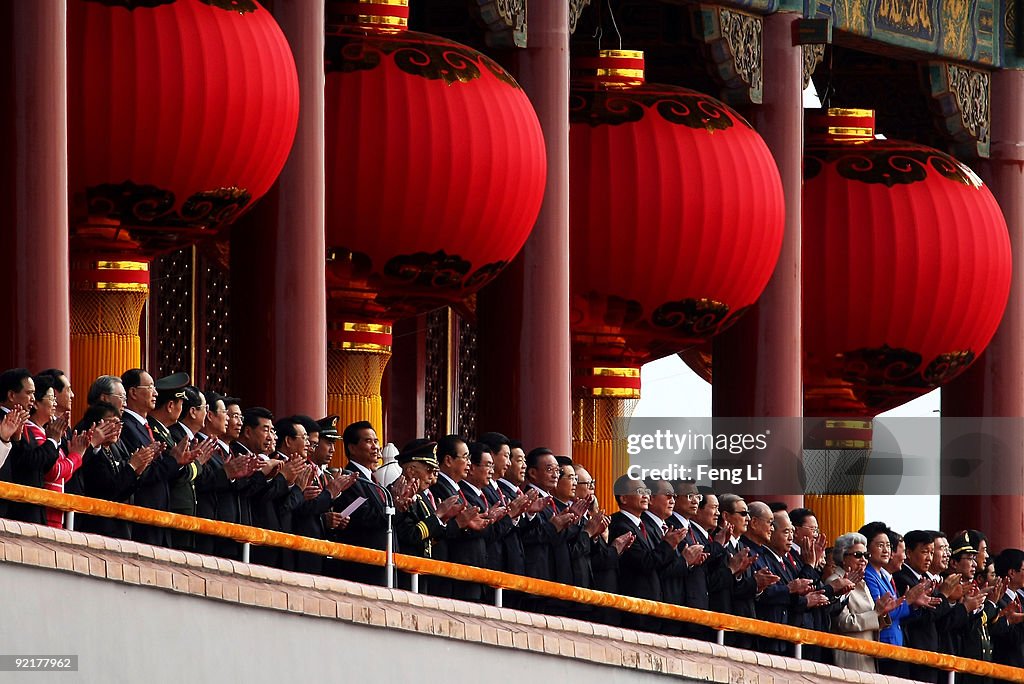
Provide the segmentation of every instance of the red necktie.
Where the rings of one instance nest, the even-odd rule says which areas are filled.
[[[431,508],[436,512],[436,505],[432,494],[429,489],[424,490],[425,495],[430,504]]]
[[[507,506],[506,500],[500,487],[496,485],[495,490],[499,497],[499,500],[502,506]]]
[[[889,583],[893,590],[893,597],[898,597],[898,592],[892,576],[890,576],[889,581]]]
[[[151,426],[148,422],[145,424],[147,432],[150,438],[151,442],[156,442],[155,437]]]
[[[647,531],[645,526],[642,521],[639,523],[639,527],[641,535],[645,540],[649,539]]]
[[[693,531],[692,525],[687,527],[687,544],[690,545],[699,544]]]
[[[557,505],[556,504],[554,498],[549,496],[549,503],[551,504],[551,508],[553,512],[553,514],[557,515],[558,513]]]

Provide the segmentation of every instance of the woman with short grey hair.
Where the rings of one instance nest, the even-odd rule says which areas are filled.
[[[887,614],[903,602],[890,595],[874,600],[864,580],[864,573],[868,563],[868,538],[858,533],[849,533],[837,537],[833,554],[836,564],[836,571],[826,579],[826,584],[844,576],[854,583],[854,587],[843,600],[843,607],[833,623],[836,632],[847,636],[868,640],[877,640],[879,630],[891,624]],[[837,649],[834,653],[836,666],[868,672],[876,672],[875,661],[870,657]]]

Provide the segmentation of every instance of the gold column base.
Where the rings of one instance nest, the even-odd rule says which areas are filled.
[[[826,534],[830,545],[837,537],[850,532],[857,532],[865,523],[865,500],[862,494],[836,495],[825,495],[805,494],[804,500],[806,507],[814,511],[822,533]]]
[[[595,493],[601,506],[609,514],[618,510],[614,497],[614,481],[628,470],[630,463],[625,437],[616,433],[619,420],[631,416],[639,399],[630,397],[578,396],[573,399],[573,460],[585,467],[597,483]]]
[[[339,432],[352,423],[365,420],[373,425],[383,444],[383,410],[381,392],[381,382],[384,370],[391,356],[391,351],[361,351],[345,349],[327,349],[327,410],[329,415],[339,415],[338,428]],[[343,467],[346,462],[343,445],[340,441],[336,445],[335,455],[330,463],[331,467]]]
[[[74,403],[72,420],[75,424],[86,410],[85,391],[99,375],[120,375],[126,370],[139,367],[141,362],[141,338],[139,332],[141,316],[148,297],[148,263],[135,261],[112,261],[84,258],[73,263],[70,299],[70,312],[71,378],[80,389],[81,400]]]

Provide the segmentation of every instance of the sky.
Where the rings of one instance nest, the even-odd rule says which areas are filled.
[[[633,417],[698,417],[711,416],[712,386],[698,377],[676,354],[644,365],[641,371],[641,398],[634,412]],[[882,520],[901,533],[914,529],[939,529],[939,497],[935,495],[907,495],[898,493],[892,496],[868,495],[865,500],[865,521]],[[936,390],[884,414],[880,417],[930,417],[936,415],[940,405],[940,390]],[[936,452],[935,457],[935,491],[938,491],[937,471],[938,457]],[[896,433],[896,439],[905,441],[908,437]]]

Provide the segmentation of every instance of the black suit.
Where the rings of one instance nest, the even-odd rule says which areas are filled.
[[[130,458],[116,442],[108,448],[95,449],[90,447],[83,456],[82,465],[73,476],[76,486],[85,496],[123,503],[127,502],[136,489],[138,478],[129,462]],[[78,513],[76,517],[76,529],[82,532],[95,533],[125,539],[131,539],[131,523],[122,520]]]
[[[668,557],[668,563],[658,569],[661,587],[663,602],[678,605],[684,605],[687,591],[686,587],[690,573],[689,568],[684,558],[680,555],[678,545]],[[667,523],[653,518],[646,511],[641,519],[647,531],[649,539],[656,544],[663,541],[664,535],[667,531],[662,529],[663,525],[671,529]],[[683,634],[683,623],[672,620],[663,620],[664,633],[677,636]]]
[[[246,478],[241,478],[233,481],[229,479],[224,469],[224,462],[228,455],[219,444],[195,482],[197,501],[197,515],[210,519],[239,524],[251,524],[251,517],[249,507],[249,491],[260,483],[266,483],[265,477],[258,472]],[[237,560],[241,559],[241,545],[225,537],[202,535],[196,535],[196,548],[198,552],[216,555]]]
[[[945,623],[954,607],[939,592],[933,592],[933,596],[942,596],[942,602],[934,608],[922,608],[912,609],[909,615],[901,621],[904,637],[904,646],[936,652],[940,652],[940,624]],[[946,680],[946,673],[937,669],[921,665],[909,664],[909,678],[919,681],[939,683]],[[905,564],[893,577],[897,590],[902,597],[908,590],[919,582],[918,576]],[[961,611],[963,606],[957,606]]]
[[[169,482],[179,476],[180,466],[170,454],[170,450],[166,447],[161,455],[156,456],[140,477],[133,499],[134,505],[165,511],[169,511],[170,491]],[[141,424],[134,416],[126,413],[123,419],[122,431],[119,442],[126,453],[130,455],[140,448],[150,444],[154,441],[145,425]],[[170,546],[171,540],[170,530],[165,528],[134,523],[132,537],[135,541],[160,546]]]
[[[709,610],[709,570],[721,562],[724,550],[721,546],[710,542],[705,534],[697,529],[696,524],[688,523],[688,531],[681,544],[686,546],[698,544],[704,546],[704,552],[709,554],[704,563],[691,567],[686,578],[684,604],[689,607],[705,610]],[[707,641],[714,641],[716,637],[715,632],[708,627],[691,623],[682,623],[682,635]],[[666,521],[670,528],[683,528],[683,523],[673,514]]]
[[[46,473],[55,465],[59,457],[57,446],[49,438],[38,442],[29,434],[28,430],[23,430],[20,440],[12,440],[12,448],[0,471],[0,479],[22,485],[43,488]],[[6,511],[0,511],[0,514],[14,519],[41,525],[46,525],[45,507],[37,505],[11,501],[7,503]]]
[[[295,534],[315,539],[327,540],[327,530],[323,522],[323,514],[329,511],[333,502],[331,495],[327,488],[327,479],[319,471],[319,467],[314,465],[317,471],[314,475],[313,484],[319,485],[322,491],[315,499],[305,500],[297,505],[292,514],[292,529]],[[295,551],[295,569],[300,572],[319,574],[323,573],[324,557],[318,554]]]
[[[1006,618],[1001,618],[992,622],[990,628],[994,662],[1014,667],[1024,667],[1024,622],[1013,625],[1009,624]],[[995,606],[1001,611],[1013,601],[1004,593]],[[1022,612],[1024,609],[1017,607],[1014,612]]]
[[[487,567],[487,532],[456,528],[449,528],[449,533],[432,544],[432,559],[481,567]],[[483,599],[483,587],[478,583],[462,582],[440,577],[432,577],[430,584],[430,592],[435,595],[470,601],[479,602]],[[487,502],[467,488],[456,488],[443,476],[439,476],[436,483],[429,488],[435,502],[441,502],[456,495],[465,500],[468,506],[475,506],[483,512],[487,510]]]
[[[756,618],[755,599],[757,588],[753,567],[749,567],[740,576],[734,576],[728,566],[728,561],[733,555],[742,551],[746,546],[742,541],[733,549],[731,539],[727,546],[723,546],[720,560],[713,568],[709,568],[709,604],[711,610],[745,617]],[[739,632],[727,632],[725,636],[727,645],[750,649],[755,645],[754,636]]]
[[[615,538],[628,532],[635,536],[634,543],[619,557],[619,590],[621,594],[656,601],[663,601],[662,582],[658,572],[672,563],[675,552],[665,541],[653,537],[646,529],[639,526],[621,511],[612,514],[609,529],[609,538]],[[658,633],[662,628],[662,621],[658,618],[627,612],[622,614],[622,624],[626,627]]]
[[[385,551],[387,523],[385,512],[384,494],[350,461],[343,470],[358,473],[358,479],[331,506],[336,511],[342,511],[358,497],[367,499],[351,514],[351,519],[346,529],[330,531],[328,537],[337,542]],[[384,567],[344,561],[333,561],[325,566],[325,570],[334,576],[368,584],[386,586],[386,572]]]

